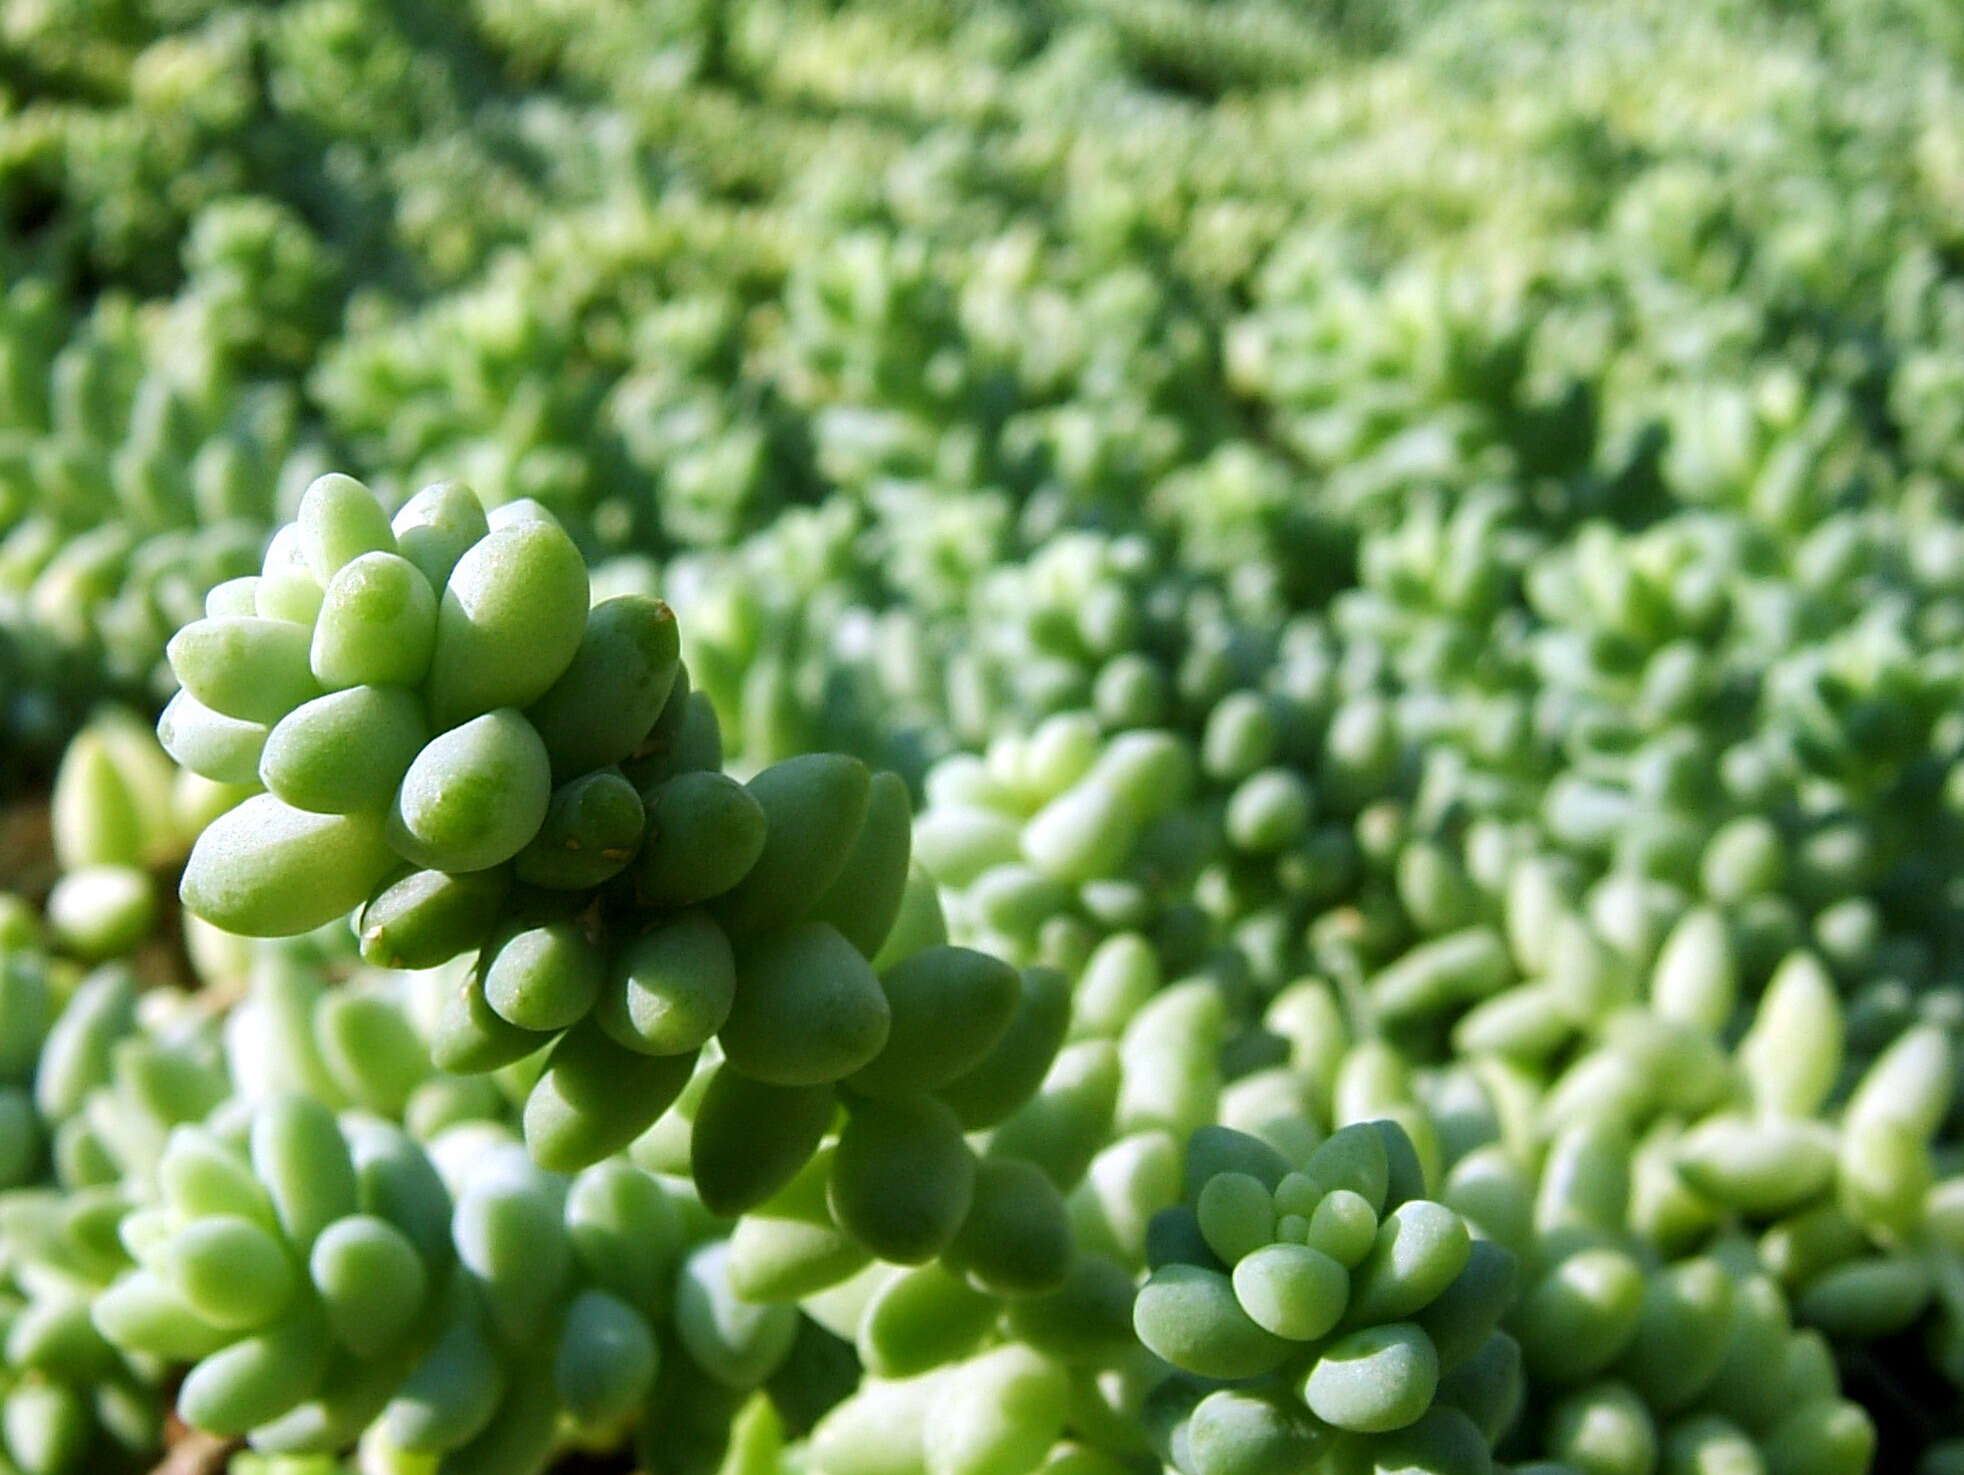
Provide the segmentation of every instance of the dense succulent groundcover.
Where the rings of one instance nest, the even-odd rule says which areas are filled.
[[[1903,0],[1551,8],[1489,0],[1380,6],[759,0],[687,5],[136,2],[16,7],[0,26],[0,686],[0,1265],[0,1474],[491,1475],[631,1469],[666,1475],[1944,1475],[1964,1470],[1964,461],[1964,295],[1954,230],[1964,139],[1964,39],[1946,8]]]
[[[1321,762],[1279,761],[1290,700],[1228,692],[1197,735],[1067,710],[933,766],[918,823],[905,782],[846,754],[808,753],[728,776],[715,706],[692,687],[672,608],[646,591],[595,599],[584,559],[551,512],[437,483],[389,515],[368,487],[337,472],[313,481],[255,573],[218,585],[168,648],[180,685],[152,740],[112,713],[78,737],[53,802],[73,858],[42,923],[24,906],[7,920],[13,1182],[0,1210],[11,1287],[6,1448],[23,1471],[141,1464],[169,1426],[246,1470],[542,1470],[568,1451],[635,1448],[651,1469],[807,1467],[836,1475],[1172,1466],[1190,1475],[1336,1471],[1870,1469],[1879,1431],[1843,1368],[1878,1352],[1956,1378],[1964,1187],[1942,1146],[1959,1062],[1940,1000],[1844,998],[1828,960],[1865,896],[1839,896],[1806,923],[1768,819],[1730,818],[1691,846],[1697,896],[1643,866],[1585,867],[1586,848],[1492,812],[1428,839],[1399,799],[1395,712],[1327,715]],[[179,882],[194,990],[140,987],[126,955],[155,924],[157,865],[194,833]],[[1924,1430],[1923,1466],[1943,1470],[1954,1446]]]

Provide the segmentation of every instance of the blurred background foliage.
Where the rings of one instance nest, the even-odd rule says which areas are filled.
[[[1964,174],[1963,22],[1944,4],[1617,4],[920,3],[314,0],[278,6],[23,0],[0,27],[0,630],[6,631],[8,770],[36,773],[97,694],[164,696],[160,644],[214,581],[255,567],[262,539],[323,465],[350,469],[395,499],[439,476],[462,476],[490,502],[535,496],[565,517],[592,552],[650,560],[682,591],[690,561],[758,568],[738,607],[684,612],[743,669],[779,671],[776,716],[731,723],[758,762],[810,740],[875,742],[834,668],[842,605],[931,627],[926,643],[965,642],[984,573],[1074,528],[1139,535],[1192,575],[1310,609],[1359,578],[1358,540],[1476,489],[1544,541],[1593,518],[1635,532],[1687,505],[1744,506],[1770,527],[1802,528],[1849,501],[1954,512],[1964,317],[1957,266]]]

